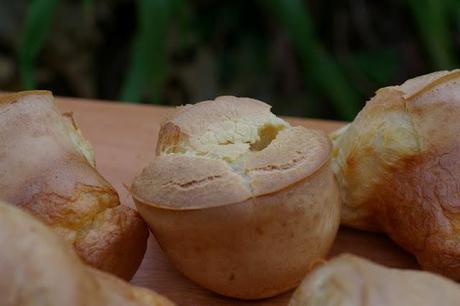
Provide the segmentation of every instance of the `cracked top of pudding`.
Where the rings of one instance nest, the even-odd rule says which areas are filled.
[[[304,128],[299,126],[293,127],[270,112],[270,106],[257,100],[230,96],[222,96],[213,101],[207,101],[180,107],[162,124],[157,144],[156,157],[135,180],[131,189],[134,197],[144,203],[148,203],[154,206],[181,209],[193,209],[220,206],[243,201],[255,197],[276,192],[289,186],[313,174],[330,159],[331,145],[327,136],[321,131]]]

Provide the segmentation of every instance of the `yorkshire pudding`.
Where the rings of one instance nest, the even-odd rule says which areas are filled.
[[[138,209],[147,222],[162,248],[175,266],[190,279],[207,288],[221,294],[237,298],[254,299],[273,296],[297,286],[312,264],[326,255],[335,237],[339,225],[340,207],[337,185],[329,165],[331,149],[330,141],[322,132],[301,127],[291,127],[288,123],[272,114],[269,105],[253,99],[224,96],[217,99],[179,108],[161,127],[155,158],[135,180],[132,186],[132,194]]]
[[[288,306],[436,306],[440,305],[447,306],[458,306],[460,299],[460,286],[451,280],[429,272],[388,268],[359,257],[353,255],[343,254],[316,268],[313,272],[309,274],[295,292]]]
[[[146,247],[148,232],[146,225],[136,211],[120,204],[116,190],[96,171],[93,151],[90,144],[85,140],[70,114],[61,115],[54,102],[52,94],[46,91],[30,91],[0,96],[0,199],[25,209],[50,226],[73,247],[82,260],[93,267],[109,272],[126,279],[130,279],[136,271],[142,260]]]
[[[0,201],[0,248],[1,252],[0,265],[0,306],[64,306],[173,306],[172,302],[152,291],[132,286],[116,277],[104,272],[99,271],[83,264],[70,247],[49,228],[27,213],[12,205],[8,205]]]
[[[437,72],[411,79],[401,85],[383,88],[369,101],[353,122],[332,135],[334,143],[332,164],[340,186],[343,201],[342,222],[356,228],[375,231],[383,231],[404,248],[415,255],[423,268],[440,273],[456,280],[460,280],[460,87],[460,70]]]

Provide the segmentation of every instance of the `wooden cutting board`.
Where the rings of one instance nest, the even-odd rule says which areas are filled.
[[[133,179],[154,156],[154,147],[159,129],[159,124],[172,108],[141,105],[132,105],[99,101],[68,98],[58,98],[58,104],[63,111],[72,111],[86,138],[93,144],[96,155],[97,167],[104,177],[113,184],[119,193],[122,203],[130,206],[134,206],[125,186],[130,185]],[[148,249],[142,264],[132,281],[134,284],[152,289],[166,296],[179,305],[189,306],[246,305],[257,306],[261,305],[278,306],[286,305],[292,292],[288,292],[277,297],[254,302],[240,301],[219,296],[196,285],[177,272],[168,261],[151,234]],[[345,228],[341,228],[329,256],[345,252],[357,254],[392,267],[418,268],[414,258],[405,252],[383,235],[367,233]],[[329,133],[344,123],[336,122],[305,119],[287,118],[292,124],[321,129]]]

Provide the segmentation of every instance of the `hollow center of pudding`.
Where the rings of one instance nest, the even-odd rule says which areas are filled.
[[[271,144],[271,143],[276,137],[279,131],[285,127],[281,126],[277,126],[269,124],[268,124],[261,127],[258,132],[259,140],[255,142],[250,145],[250,150],[253,151],[261,151]]]
[[[200,131],[196,133],[188,133],[187,137],[178,138],[176,143],[172,143],[160,153],[160,155],[175,154],[179,154],[191,156],[198,156],[213,159],[219,159],[231,163],[236,161],[245,155],[264,150],[275,140],[279,132],[290,125],[283,120],[273,115],[262,121],[256,122],[252,122],[243,118],[240,120],[226,120],[201,127]]]

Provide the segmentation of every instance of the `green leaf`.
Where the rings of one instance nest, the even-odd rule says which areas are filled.
[[[133,47],[130,64],[122,89],[121,100],[125,101],[138,102],[141,100],[143,91],[148,87],[153,95],[152,103],[160,103],[161,92],[166,75],[166,39],[168,28],[174,13],[180,5],[178,0],[138,0],[138,29],[133,43]]]
[[[289,37],[301,61],[305,75],[307,81],[313,81],[318,88],[328,97],[339,115],[346,120],[352,120],[360,108],[360,98],[356,91],[351,85],[337,63],[326,50],[316,37],[312,22],[307,8],[302,0],[261,0],[260,2],[278,21],[283,26]]]
[[[425,45],[433,63],[437,69],[450,69],[457,66],[454,49],[452,43],[452,37],[449,28],[450,15],[449,8],[449,2],[444,0],[409,0],[408,2],[413,14],[422,39]]]
[[[58,0],[32,0],[27,9],[25,22],[21,37],[19,51],[19,66],[22,86],[26,89],[32,89],[36,87],[36,83],[34,75],[35,71],[35,60],[43,46],[48,33],[53,15],[58,4]]]

